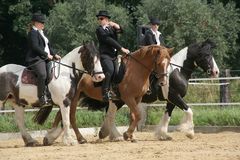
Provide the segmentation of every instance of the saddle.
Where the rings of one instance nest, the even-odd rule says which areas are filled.
[[[37,84],[37,77],[36,73],[32,70],[27,68],[26,67],[23,71],[21,78],[21,82],[24,84],[38,85]],[[48,74],[50,76],[47,76],[48,80],[47,78],[47,84],[50,83],[51,79],[52,81],[53,75],[53,70],[52,67]]]

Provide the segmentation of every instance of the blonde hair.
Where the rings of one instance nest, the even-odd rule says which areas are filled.
[[[28,25],[27,32],[30,32],[35,23],[35,21],[31,21]]]

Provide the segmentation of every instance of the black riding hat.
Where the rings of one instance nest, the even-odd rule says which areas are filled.
[[[108,11],[102,10],[100,10],[98,14],[97,13],[96,17],[102,16],[107,17],[110,19],[111,17],[108,13]]]
[[[44,16],[41,12],[37,12],[33,14],[31,20],[34,21],[42,23],[45,23],[46,20],[45,15]]]
[[[157,24],[158,26],[160,23],[159,19],[155,18],[150,18],[150,23],[153,25]]]

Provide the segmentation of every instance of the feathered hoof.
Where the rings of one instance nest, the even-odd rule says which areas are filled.
[[[98,139],[94,142],[99,143],[103,143],[103,139]]]
[[[39,142],[35,140],[28,142],[24,145],[27,147],[32,147],[41,146]]]
[[[78,142],[70,137],[66,138],[63,138],[63,141],[64,145],[69,146],[73,146],[78,144]]]
[[[84,144],[87,143],[87,140],[83,138],[84,139],[78,140],[79,145],[80,144]]]
[[[45,146],[49,146],[53,144],[51,143],[50,143],[47,137],[44,137],[43,142],[44,147]]]
[[[186,137],[190,138],[188,139],[193,139],[194,137],[194,132],[193,131],[189,131],[191,132],[186,133]]]
[[[171,141],[173,138],[171,136],[165,135],[167,136],[160,136],[158,139],[161,141]]]
[[[109,133],[105,132],[101,129],[99,132],[99,139],[103,139],[107,137]]]
[[[130,137],[127,132],[124,132],[123,135],[124,140],[127,141]]]
[[[123,138],[123,137],[109,137],[109,140],[112,142],[117,142],[125,140]]]

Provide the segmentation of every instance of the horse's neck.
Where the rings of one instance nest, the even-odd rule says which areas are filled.
[[[135,78],[136,76],[136,79],[143,79],[143,81],[146,81],[150,75],[150,74],[152,71],[154,65],[153,58],[150,58],[152,57],[148,55],[142,56],[141,54],[137,53],[135,54],[137,55],[132,55],[133,57],[131,59],[130,63],[129,63],[127,68],[130,69],[129,72],[130,70],[129,74],[133,75],[133,73]]]
[[[193,63],[195,62],[193,62],[188,59],[187,58],[188,51],[188,47],[185,47],[172,57],[170,62],[171,64],[168,69],[170,74],[173,70],[178,69],[188,81],[189,77],[190,78],[194,68]]]
[[[74,62],[76,68],[82,70],[83,68],[82,63],[80,58],[80,54],[78,52],[80,48],[81,47],[78,47],[74,49],[62,58],[61,62],[69,66],[70,67],[68,68],[69,67],[62,67],[63,69],[62,71],[72,70],[72,68],[70,68],[71,67],[74,67],[72,66]]]

